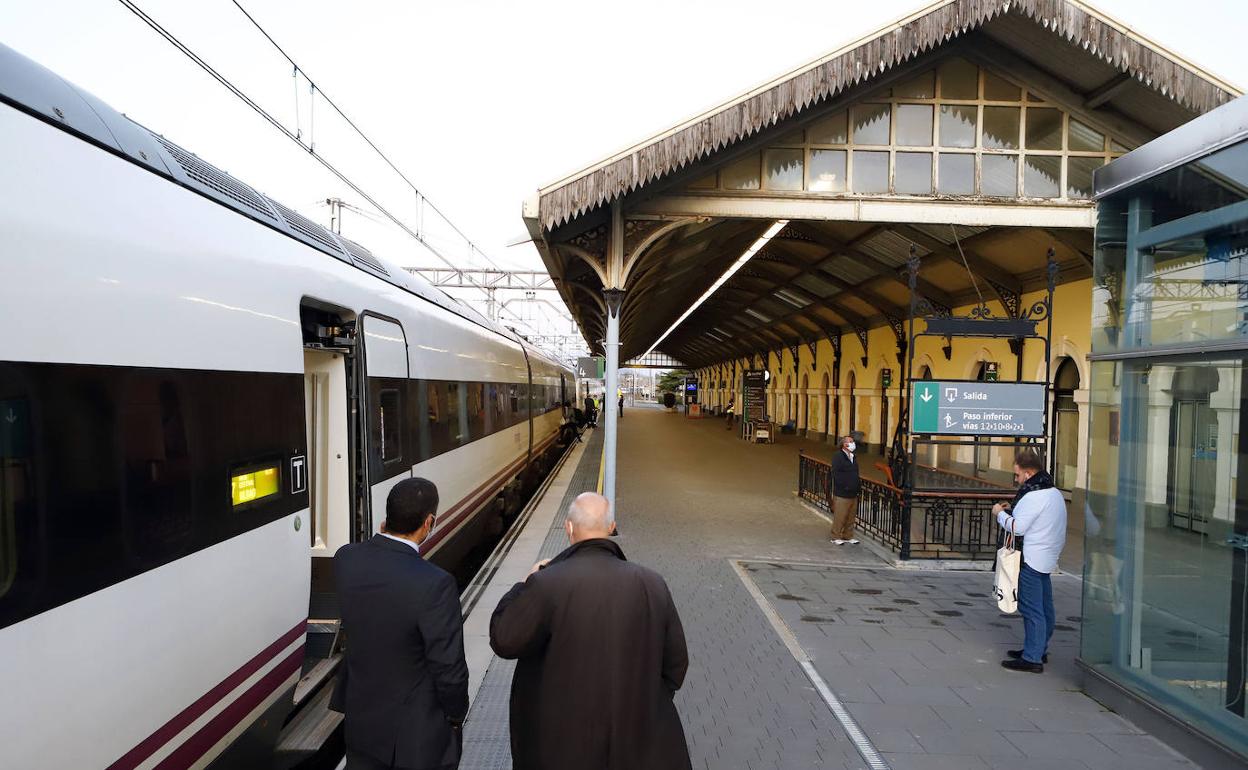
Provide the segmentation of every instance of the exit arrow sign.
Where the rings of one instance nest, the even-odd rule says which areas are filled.
[[[939,383],[930,382],[915,382],[914,387],[913,412],[913,432],[923,434],[935,433],[938,429],[939,405]]]
[[[911,433],[922,435],[1003,436],[1036,437],[1045,435],[1045,411],[1046,387],[1044,383],[1026,382],[934,381],[912,381],[911,399],[912,409]]]

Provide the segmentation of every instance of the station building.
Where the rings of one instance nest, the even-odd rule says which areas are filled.
[[[1098,256],[1115,238],[1094,239],[1096,170],[1238,97],[1240,90],[1078,0],[944,0],[539,190],[523,207],[528,230],[591,347],[615,364],[656,350],[691,368],[699,378],[702,407],[713,414],[743,400],[742,371],[769,371],[765,410],[771,422],[818,441],[861,431],[868,452],[883,457],[904,424],[909,379],[1047,381],[1050,402],[1044,450],[1055,479],[1071,503],[1071,542],[1083,543],[1085,524],[1103,532],[1114,526],[1084,515],[1128,484],[1149,500],[1148,516],[1190,532],[1233,500],[1208,454],[1217,438],[1230,442],[1240,392],[1216,366],[1165,368],[1167,384],[1148,385],[1130,415],[1125,403],[1116,417],[1097,400],[1124,384],[1125,369],[1091,364],[1089,354],[1112,345],[1107,297],[1120,304],[1145,273],[1117,261],[1120,279],[1108,280]],[[1012,339],[920,338],[910,351],[912,299],[938,315],[1014,319],[1052,315],[1049,350]],[[925,448],[918,462],[993,484],[1008,486],[1014,447],[973,444]],[[1175,420],[1188,432],[1123,466],[1106,444],[1129,424],[1160,430]],[[1122,666],[1103,639],[1121,640],[1122,628],[1106,616],[1105,636],[1084,649],[1089,661]],[[1217,332],[1194,330],[1158,313],[1148,343]],[[1193,452],[1182,495],[1172,482],[1176,441]],[[1207,304],[1207,327],[1232,317],[1221,293]],[[1231,744],[1212,722],[1201,730]],[[1175,695],[1168,713],[1188,717]],[[1052,307],[1039,310],[1052,284]],[[919,263],[912,288],[909,264]]]

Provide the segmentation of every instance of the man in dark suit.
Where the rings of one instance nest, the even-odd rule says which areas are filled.
[[[501,599],[491,619],[491,646],[500,657],[519,660],[512,682],[510,717],[512,760],[516,770],[688,770],[691,760],[673,697],[682,684],[689,664],[682,624],[664,580],[655,572],[627,561],[619,546],[609,538],[614,521],[607,499],[588,492],[575,498],[564,525],[572,545],[552,560],[540,562]]]
[[[419,547],[433,529],[438,502],[437,486],[423,478],[401,480],[389,493],[381,532],[368,541],[343,546],[335,556],[335,577],[347,641],[345,670],[340,677],[334,699],[344,713],[348,770],[380,768],[414,770],[457,768],[460,757],[460,729],[468,708],[468,672],[464,652],[459,594],[452,576],[421,558]]]
[[[853,535],[856,518],[857,501],[860,491],[860,472],[855,454],[857,446],[853,435],[848,435],[840,438],[838,451],[833,455],[831,463],[831,486],[833,521],[830,541],[837,545],[850,544],[858,544],[859,540]]]

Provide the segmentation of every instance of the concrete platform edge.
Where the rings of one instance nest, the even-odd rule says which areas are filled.
[[[534,563],[538,561],[541,549],[586,447],[586,443],[577,443],[560,469],[556,477],[543,493],[542,499],[527,522],[464,624],[465,653],[469,668],[469,701],[473,702],[484,680],[485,674],[495,657],[489,645],[489,620],[498,601],[515,582],[522,580]]]

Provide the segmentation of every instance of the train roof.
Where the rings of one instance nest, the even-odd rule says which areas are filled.
[[[526,347],[531,353],[536,347],[515,332],[496,323],[410,272],[372,253],[368,248],[329,230],[267,196],[169,140],[123,115],[90,93],[74,85],[43,66],[0,43],[0,100],[107,150],[321,252],[428,301]],[[543,357],[556,362],[554,357],[542,350]]]

